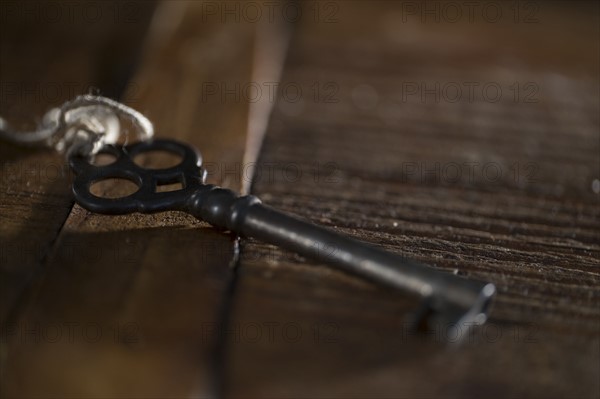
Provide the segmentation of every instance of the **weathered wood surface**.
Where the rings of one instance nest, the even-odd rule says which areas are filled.
[[[600,369],[600,288],[598,187],[599,172],[598,5],[579,10],[543,4],[536,16],[538,23],[424,23],[410,16],[404,23],[401,4],[338,3],[337,24],[304,22],[294,34],[281,86],[299,85],[304,95],[298,102],[282,98],[272,117],[260,159],[264,173],[255,180],[253,191],[269,204],[446,271],[495,283],[499,291],[488,326],[475,330],[459,350],[444,348],[443,337],[450,332],[444,325],[423,340],[408,333],[405,316],[418,305],[416,300],[353,280],[320,264],[252,240],[244,246],[229,331],[229,397],[424,397],[598,397]],[[468,81],[479,84],[472,102],[465,91],[456,102],[450,83],[465,89]],[[497,102],[484,98],[481,89],[487,82],[500,86],[503,93]],[[520,83],[518,100],[509,87]]]
[[[153,2],[130,2],[126,6],[117,1],[68,3],[19,2],[3,1],[1,5],[0,42],[0,114],[16,130],[34,129],[45,112],[80,94],[97,91],[112,97],[120,95],[128,84],[130,71],[134,68],[137,52],[153,9]],[[66,219],[73,202],[70,190],[69,172],[62,157],[50,151],[37,151],[3,142],[0,146],[1,172],[0,198],[1,214],[0,232],[1,236],[0,251],[1,278],[0,321],[5,322],[17,303],[19,295],[43,262]],[[82,10],[90,5],[92,13],[86,17]]]
[[[233,248],[231,236],[217,232],[188,215],[173,212],[150,216],[136,215],[113,217],[91,214],[75,205],[57,237],[46,237],[45,245],[52,246],[50,253],[37,261],[44,271],[33,282],[19,304],[18,313],[7,325],[2,381],[3,392],[9,397],[160,397],[212,396],[218,388],[218,341],[203,331],[220,320],[224,301],[229,291]],[[204,21],[202,4],[191,2],[164,2],[158,7],[145,43],[140,66],[127,88],[125,102],[145,113],[154,123],[158,136],[175,138],[191,143],[202,150],[204,160],[219,166],[242,163],[248,120],[247,101],[224,102],[219,95],[205,96],[205,83],[249,82],[252,74],[256,23],[225,24],[218,20]],[[209,175],[211,182],[240,190],[240,175],[215,171]],[[101,188],[101,194],[117,195],[123,187],[109,184]],[[65,214],[70,208],[70,195],[64,197]],[[63,179],[61,186],[68,187],[69,180]]]
[[[2,240],[20,246],[25,238],[42,248],[38,253],[27,247],[2,259],[2,303],[13,314],[3,326],[1,390],[2,397],[213,397],[222,382],[227,397],[599,397],[599,353],[598,194],[592,188],[598,177],[598,10],[594,3],[581,10],[541,5],[534,23],[513,23],[509,2],[500,23],[440,23],[403,17],[402,3],[378,2],[316,3],[319,16],[315,22],[315,3],[307,2],[295,34],[281,87],[285,92],[270,122],[252,190],[265,202],[452,273],[493,281],[500,291],[489,323],[457,350],[442,343],[446,328],[418,337],[408,333],[404,319],[418,304],[417,299],[376,287],[332,270],[319,263],[250,240],[244,243],[238,271],[231,273],[232,245],[230,237],[180,213],[110,217],[91,214],[71,205],[66,176],[37,184],[30,175],[2,185]],[[238,189],[244,184],[246,165],[240,165],[246,142],[257,144],[245,136],[249,104],[226,95],[202,96],[207,83],[244,83],[258,75],[252,69],[257,26],[201,16],[198,2],[165,2],[147,38],[140,67],[128,85],[126,101],[154,120],[159,136],[179,138],[197,145],[212,168],[211,181]],[[465,92],[458,102],[410,90],[433,87],[448,83],[498,83],[504,93],[497,103],[482,98],[480,89],[472,102]],[[61,158],[2,145],[3,169],[43,162],[62,164]],[[30,77],[19,60],[2,55],[2,80],[7,69],[26,82]],[[30,109],[41,115],[48,104],[23,104],[25,121]],[[15,298],[33,274],[33,280],[19,301]],[[103,56],[102,71],[111,68],[112,57]],[[49,52],[60,72],[62,55]],[[419,168],[434,169],[439,164],[439,172],[421,174]],[[114,82],[115,75],[101,73],[104,82]],[[67,75],[86,83],[89,75]],[[456,180],[454,163],[464,168]],[[80,63],[85,57],[73,56],[66,59]],[[294,100],[298,85],[303,95]],[[70,73],[86,73],[82,66]],[[91,54],[89,65],[99,65]]]

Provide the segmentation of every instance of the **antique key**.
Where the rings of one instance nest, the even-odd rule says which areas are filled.
[[[231,190],[204,183],[206,174],[202,168],[200,155],[188,145],[172,140],[141,141],[125,147],[107,145],[99,152],[113,155],[117,159],[109,165],[99,166],[92,164],[90,158],[75,154],[70,157],[70,165],[76,174],[73,189],[76,201],[87,210],[105,214],[148,213],[172,210],[184,211],[219,228],[274,244],[308,257],[318,258],[342,270],[381,284],[413,293],[425,298],[422,315],[456,325],[462,328],[484,323],[495,291],[494,284],[466,279],[455,275],[442,272],[340,234],[263,205],[257,197],[251,195],[239,196]],[[120,198],[102,198],[94,195],[90,190],[93,183],[110,178],[128,179],[140,188],[133,194]],[[178,165],[164,169],[148,169],[137,165],[133,160],[135,156],[148,151],[166,151],[181,157],[182,161]],[[182,188],[176,191],[157,192],[157,186],[180,183]],[[317,248],[330,248],[326,255]]]

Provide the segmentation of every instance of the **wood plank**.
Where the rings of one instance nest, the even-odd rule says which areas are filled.
[[[447,348],[444,338],[449,331],[444,325],[420,338],[408,332],[405,317],[418,306],[416,299],[367,284],[329,269],[324,265],[248,239],[244,244],[232,318],[229,324],[228,397],[597,397],[600,393],[599,224],[598,194],[599,174],[598,6],[580,3],[580,9],[545,2],[535,15],[537,23],[516,23],[510,18],[492,24],[485,21],[435,22],[404,14],[402,2],[336,2],[336,23],[303,19],[293,39],[281,86],[299,86],[304,95],[296,102],[282,96],[269,125],[253,189],[266,203],[451,273],[494,282],[499,290],[488,324],[474,331],[461,348]],[[503,95],[495,102],[478,90],[473,101],[465,94],[456,100],[443,92],[444,85],[457,84],[466,91],[467,82],[501,86]],[[510,86],[520,83],[517,101]],[[303,15],[312,15],[309,3]]]
[[[213,396],[219,388],[219,338],[208,333],[210,326],[221,319],[232,278],[230,263],[234,260],[232,236],[217,231],[183,213],[171,212],[152,215],[103,216],[89,213],[75,205],[45,265],[47,271],[43,279],[38,280],[10,336],[3,390],[10,397],[164,397]],[[220,95],[205,96],[206,83],[248,83],[253,73],[256,23],[229,24],[204,18],[205,8],[199,2],[163,2],[157,10],[147,42],[141,67],[129,86],[128,103],[148,116],[154,123],[158,136],[178,139],[196,145],[202,152],[205,161],[217,167],[209,177],[212,181],[237,190],[241,187],[241,174],[221,173],[219,168],[242,162],[248,122],[248,101],[223,102]],[[64,329],[73,326],[76,338],[51,341],[42,335],[54,325]],[[42,337],[36,342],[19,333],[38,325]],[[85,335],[88,326],[100,335],[99,339]],[[120,187],[105,186],[105,193],[117,193]]]
[[[1,5],[0,42],[0,114],[10,126],[19,131],[35,128],[45,112],[80,94],[92,91],[115,97],[122,94],[128,79],[128,72],[135,65],[136,48],[140,43],[153,9],[153,2],[129,2],[126,6],[117,1],[93,2],[29,2],[3,1]],[[0,212],[0,292],[0,322],[10,320],[9,314],[18,302],[18,298],[47,255],[72,206],[70,190],[70,173],[61,156],[49,151],[37,151],[2,142],[0,146],[1,171]]]

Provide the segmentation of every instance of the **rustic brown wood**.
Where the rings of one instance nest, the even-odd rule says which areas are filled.
[[[121,94],[129,78],[128,73],[135,63],[136,49],[141,41],[153,9],[153,2],[130,2],[126,7],[117,1],[73,3],[69,2],[8,2],[1,3],[2,21],[0,25],[0,115],[17,130],[33,129],[47,110],[71,99],[76,95],[92,91],[115,97]],[[35,151],[3,142],[0,146],[1,172],[0,203],[2,207],[0,227],[0,291],[0,321],[5,322],[18,302],[18,298],[47,255],[72,206],[69,173],[61,156],[48,151]],[[85,8],[90,14],[83,14]]]
[[[402,3],[341,2],[305,3],[280,93],[286,90],[271,121],[252,190],[265,202],[449,272],[493,281],[500,290],[489,325],[477,330],[460,349],[444,345],[445,326],[419,337],[408,332],[405,319],[419,305],[416,299],[369,284],[268,245],[246,240],[237,274],[230,273],[231,238],[181,213],[111,217],[90,214],[77,206],[69,213],[68,179],[14,174],[13,167],[62,164],[61,158],[2,145],[3,175],[1,204],[3,248],[2,301],[14,314],[2,327],[1,397],[213,397],[223,363],[228,397],[599,397],[598,198],[592,187],[598,177],[598,9],[593,3],[578,11],[559,5],[542,7],[536,15],[538,23],[444,23],[403,20]],[[219,95],[202,98],[203,83],[246,82],[250,78],[257,26],[201,17],[199,2],[165,2],[148,38],[140,70],[127,86],[127,101],[155,121],[159,136],[179,138],[197,145],[212,168],[211,181],[238,189],[245,178],[235,166],[243,157],[248,103]],[[85,47],[91,60],[79,54],[47,54],[65,81],[98,79],[107,93],[115,80],[113,45],[105,52]],[[497,82],[505,92],[499,103],[483,100],[454,102],[401,94],[408,83]],[[29,81],[32,73],[19,70],[24,64],[2,54],[2,78]],[[31,101],[23,105],[23,121],[46,110],[47,104]],[[455,182],[449,164],[478,163],[472,179],[467,168]],[[535,103],[524,103],[528,82],[536,84]],[[33,283],[18,302],[19,291],[34,274]],[[420,162],[428,170],[440,163],[440,172],[419,173]],[[122,31],[117,35],[125,52],[131,48]],[[19,109],[0,113],[20,121]],[[301,100],[292,101],[297,86],[302,88]],[[518,102],[510,86],[519,81]],[[114,194],[121,188],[108,185],[105,190]],[[233,299],[233,312],[222,306]],[[497,167],[504,177],[494,178]]]
[[[2,390],[10,397],[68,397],[175,397],[212,395],[218,387],[215,354],[219,349],[219,339],[209,332],[220,319],[224,300],[229,292],[233,246],[232,238],[202,224],[190,216],[175,212],[152,215],[106,216],[91,214],[75,205],[44,264],[45,273],[35,284],[23,302],[18,319],[10,325]],[[193,144],[202,150],[204,160],[220,167],[242,162],[248,117],[248,101],[223,102],[220,95],[204,96],[205,82],[245,84],[251,80],[256,23],[226,24],[217,19],[203,23],[201,4],[192,2],[164,2],[157,9],[138,72],[128,86],[127,103],[143,112],[154,122],[158,137],[176,138]],[[212,170],[211,181],[236,189],[241,187],[240,175]],[[121,189],[117,184],[102,187],[105,194],[118,194]],[[55,340],[46,336],[53,327],[65,334]],[[74,338],[65,336],[72,331]]]
[[[600,393],[599,231],[598,187],[599,171],[598,6],[580,3],[581,9],[544,3],[535,17],[538,23],[498,22],[427,23],[411,17],[404,23],[401,3],[338,2],[337,22],[326,24],[304,19],[293,38],[282,85],[299,85],[304,95],[298,102],[282,97],[271,121],[260,160],[263,172],[254,183],[253,191],[267,203],[393,251],[430,264],[446,272],[492,281],[499,288],[489,324],[474,331],[461,348],[448,348],[442,341],[448,330],[442,325],[422,338],[408,333],[404,317],[417,306],[417,300],[363,283],[314,262],[251,240],[244,245],[229,330],[228,397],[425,397],[597,397]],[[497,103],[482,97],[481,90],[472,102],[464,95],[456,102],[430,94],[401,96],[408,84],[424,84],[443,97],[442,86],[449,83],[498,83],[504,93]],[[459,179],[447,165],[475,165],[473,178],[465,167]],[[521,97],[516,101],[509,86],[519,82]],[[527,81],[538,91],[525,102]],[[311,4],[306,4],[305,15],[311,15]],[[322,96],[313,97],[317,86]]]

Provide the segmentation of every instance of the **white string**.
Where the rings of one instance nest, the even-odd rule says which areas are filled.
[[[121,131],[118,117],[123,117],[129,119],[137,129],[138,140],[148,140],[154,136],[154,128],[152,122],[142,114],[134,109],[116,101],[102,96],[90,95],[81,95],[72,100],[65,103],[59,108],[53,108],[46,113],[38,129],[34,131],[18,132],[11,130],[5,120],[0,117],[0,138],[21,144],[47,146],[69,155],[75,152],[84,155],[92,155],[98,152],[104,144],[114,144],[119,138]]]

